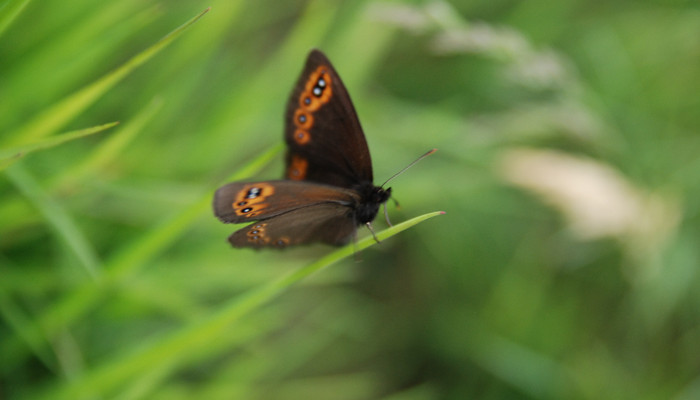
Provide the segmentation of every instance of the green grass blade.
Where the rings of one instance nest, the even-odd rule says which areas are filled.
[[[52,189],[59,187],[71,186],[82,180],[85,176],[100,170],[106,165],[114,161],[122,152],[125,147],[141,132],[146,125],[162,107],[163,102],[160,98],[156,98],[142,110],[130,121],[124,124],[113,134],[106,140],[101,143],[91,154],[79,163],[61,173],[51,184]]]
[[[35,329],[28,333],[33,342],[39,341],[43,336],[52,336],[64,327],[70,325],[84,314],[100,304],[102,298],[108,295],[111,285],[131,273],[139,269],[150,259],[163,250],[175,240],[204,212],[208,212],[211,205],[211,193],[207,192],[202,198],[185,209],[179,214],[146,233],[132,242],[116,255],[106,262],[103,269],[105,273],[98,280],[77,288],[58,301],[36,318],[39,329]],[[278,155],[284,147],[282,142],[250,162],[231,176],[231,180],[237,180],[253,175]],[[17,337],[13,337],[8,340],[0,342],[0,354],[4,354],[8,349],[15,349],[18,345]],[[16,365],[23,355],[15,353],[12,365]]]
[[[34,334],[36,330],[32,316],[22,310],[8,288],[0,284],[0,315],[5,325],[16,335],[22,338],[23,343],[30,347],[39,360],[52,371],[56,372],[56,361],[51,352],[47,350],[47,347],[42,338]],[[3,355],[3,357],[12,359],[10,348]]]
[[[144,127],[162,107],[163,103],[160,99],[155,99],[131,120],[121,125],[116,131],[103,141],[88,155],[83,159],[79,159],[73,166],[58,172],[55,176],[50,178],[46,186],[49,193],[64,192],[74,188],[90,174],[98,174],[107,164],[112,163],[128,144],[142,131]],[[18,195],[4,199],[0,204],[0,219],[4,219],[5,225],[1,226],[0,230],[11,231],[18,228],[15,221],[22,221],[31,224],[33,220],[29,214],[31,211],[24,206],[24,201]],[[2,170],[2,160],[0,156],[0,170]],[[8,160],[10,163],[15,160]],[[0,154],[4,153],[0,149]]]
[[[181,349],[202,346],[222,335],[228,335],[232,324],[271,300],[299,281],[353,254],[355,250],[361,250],[377,243],[371,236],[334,251],[315,262],[303,267],[280,279],[264,285],[230,301],[214,314],[193,325],[189,326],[165,339],[156,341],[148,347],[122,357],[87,375],[82,380],[70,383],[62,388],[49,390],[45,398],[60,399],[72,399],[100,393],[105,395],[114,390],[131,378],[164,365],[181,365],[185,363],[186,352],[182,352]],[[423,221],[445,213],[440,211],[422,215],[389,228],[377,233],[377,237],[381,240],[387,239]]]
[[[55,104],[15,132],[9,141],[10,145],[21,145],[48,136],[79,114],[103,95],[112,87],[135,69],[146,62],[173,41],[210,9],[206,9],[202,12],[168,34],[150,47],[133,57],[120,67],[87,86]]]
[[[96,279],[100,275],[101,267],[95,250],[66,211],[40,187],[39,183],[18,163],[5,172],[9,179],[28,200],[36,207],[46,220],[55,230],[57,235],[80,262],[79,263],[89,277]]]
[[[4,32],[21,12],[26,6],[30,0],[7,0],[0,8],[0,37]]]
[[[346,257],[352,255],[355,251],[359,251],[375,244],[376,242],[372,235],[360,240],[355,244],[350,244],[339,249],[329,254],[315,262],[307,266],[300,269],[279,281],[270,284],[265,292],[275,293],[280,291],[297,281],[307,276],[337,262]],[[446,214],[442,211],[437,211],[419,216],[403,222],[376,233],[377,238],[382,241],[391,237],[419,223],[436,216]],[[258,294],[264,298],[266,295]]]
[[[265,110],[265,104],[269,98],[281,98],[286,97],[289,88],[278,85],[269,85],[268,82],[275,82],[279,77],[279,70],[293,70],[297,68],[298,54],[305,54],[310,48],[310,44],[327,35],[333,20],[331,16],[337,7],[330,2],[323,0],[314,0],[307,2],[301,13],[300,19],[287,34],[283,43],[270,57],[259,73],[255,75],[225,107],[225,112],[216,114],[218,121],[213,124],[217,132],[225,131],[225,132],[245,130],[266,119],[254,112],[232,114],[227,110],[238,109]],[[262,97],[257,95],[263,88],[268,96]]]
[[[157,227],[149,231],[134,241],[115,256],[105,263],[105,273],[97,285],[87,284],[69,294],[54,305],[43,315],[39,317],[40,325],[44,331],[50,334],[54,333],[64,325],[69,325],[83,314],[99,304],[99,299],[107,294],[109,286],[139,269],[150,259],[163,250],[174,241],[199,217],[204,213],[210,213],[211,201],[211,193],[207,192],[200,200],[192,204],[174,217],[167,220]],[[277,156],[284,145],[279,144],[250,162],[233,175],[231,179],[236,180],[252,175]]]
[[[285,147],[284,142],[279,143],[260,155],[238,170],[228,177],[222,184],[231,181],[246,179],[254,175],[273,160]]]
[[[221,317],[227,324],[232,322],[268,301],[296,282],[347,257],[376,243],[372,236],[368,236],[355,243],[351,243],[332,252],[313,263],[301,268],[285,277],[253,291],[232,303],[226,308]],[[377,238],[381,241],[389,238],[419,223],[444,213],[442,210],[418,216],[388,228],[376,234]]]
[[[110,275],[113,279],[119,279],[138,269],[148,260],[156,254],[163,250],[182,234],[202,213],[211,213],[212,194],[208,192],[196,202],[192,204],[175,217],[167,221],[137,240],[108,263]],[[231,176],[229,180],[239,180],[253,175],[278,156],[283,147],[282,142],[250,162]]]
[[[7,148],[0,148],[0,171],[32,152],[51,148],[66,142],[70,141],[100,132],[110,128],[118,124],[118,121],[80,130],[73,131],[58,135],[29,144]]]

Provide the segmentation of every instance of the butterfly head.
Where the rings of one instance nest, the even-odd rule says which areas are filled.
[[[360,195],[360,202],[355,208],[355,218],[358,224],[365,224],[374,220],[378,212],[380,205],[384,204],[391,196],[391,188],[384,189],[383,187],[375,186],[369,182],[360,186],[357,190]]]

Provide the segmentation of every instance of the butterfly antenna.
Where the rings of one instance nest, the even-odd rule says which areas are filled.
[[[380,187],[384,187],[387,183],[401,174],[418,162],[420,161],[424,158],[434,153],[438,149],[434,148],[422,155],[402,169],[393,175],[384,182]]]

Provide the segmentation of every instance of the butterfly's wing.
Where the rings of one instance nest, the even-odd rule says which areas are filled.
[[[287,106],[285,118],[285,139],[288,147],[285,177],[292,180],[308,180],[348,188],[353,187],[360,182],[373,182],[371,159],[366,140],[354,108],[346,89],[337,73],[325,55],[317,50],[313,50],[309,55],[302,73],[293,90]]]
[[[282,248],[287,246],[319,242],[335,245],[346,244],[356,231],[356,224],[351,214],[351,208],[335,203],[322,203],[301,208],[267,219],[253,223],[233,233],[228,239],[233,247],[246,247],[261,248],[265,247]]]
[[[289,212],[294,210],[324,203],[334,203],[347,209],[357,201],[357,194],[349,190],[310,182],[300,182],[288,180],[275,180],[271,181],[249,182],[232,182],[221,187],[215,192],[213,206],[215,215],[222,221],[228,223],[240,223],[265,219]]]

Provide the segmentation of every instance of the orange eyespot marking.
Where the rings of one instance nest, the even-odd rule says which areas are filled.
[[[253,207],[247,207],[236,209],[235,211],[237,215],[244,216],[247,218],[251,218],[256,216],[260,214],[268,205],[264,203],[257,205]]]
[[[237,194],[232,204],[232,206],[236,214],[240,216],[253,217],[257,215],[268,206],[265,200],[275,192],[274,188],[272,185],[265,183],[251,183],[243,187]]]
[[[265,236],[265,224],[258,224],[250,228],[250,230],[245,234],[247,235],[254,238],[255,236],[260,237]]]
[[[332,95],[331,85],[332,81],[327,67],[322,65],[318,67],[315,71],[311,73],[306,83],[303,91],[300,97],[300,107],[308,111],[313,112],[329,101]]]
[[[270,239],[266,236],[265,232],[265,228],[266,224],[264,223],[253,225],[250,229],[246,234],[248,237],[248,241],[253,243],[260,244],[264,244],[268,243]]]
[[[314,120],[313,116],[308,112],[300,108],[295,111],[294,120],[295,126],[299,129],[305,130],[307,131],[313,126]]]
[[[299,103],[300,109],[303,109],[309,112],[313,112],[320,108],[323,104],[320,99],[314,96],[309,92],[303,92],[299,99]]]
[[[265,208],[268,206],[263,204],[252,211],[247,213],[246,216],[247,218],[251,218],[256,216],[260,214],[264,208]]]
[[[287,178],[294,180],[303,180],[306,175],[308,166],[308,162],[305,158],[295,155],[294,155],[291,160],[290,164],[287,171]]]
[[[302,145],[306,144],[307,143],[311,140],[311,136],[307,131],[299,129],[297,129],[294,134],[294,139],[297,144]]]

